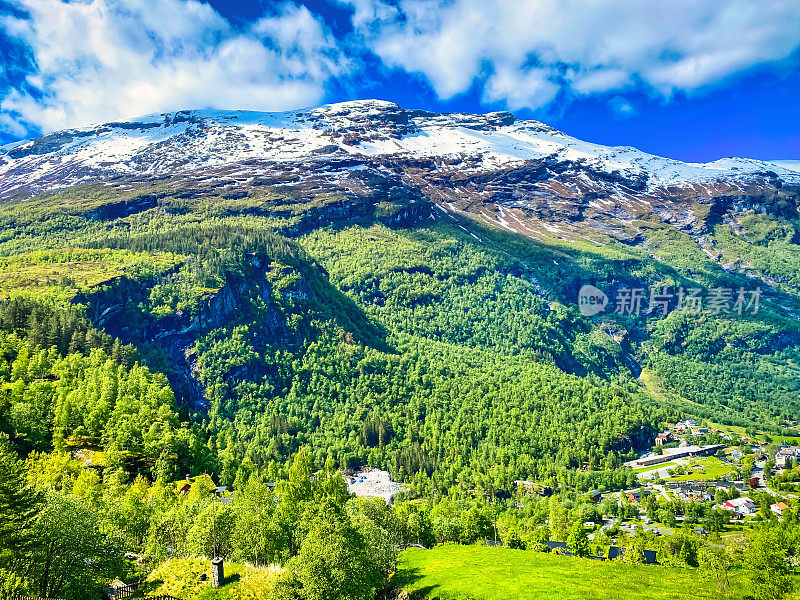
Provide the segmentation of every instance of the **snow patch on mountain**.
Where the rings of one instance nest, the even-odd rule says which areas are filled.
[[[800,160],[774,160],[769,162],[780,167],[793,171],[800,172]]]
[[[520,121],[508,113],[491,113],[484,115],[430,113],[403,109],[391,102],[369,100],[340,103],[281,113],[242,111],[197,110],[149,115],[131,120],[60,132],[0,148],[0,194],[7,195],[27,186],[30,191],[72,185],[80,181],[125,174],[164,176],[195,172],[204,169],[242,163],[317,160],[332,156],[368,159],[385,157],[433,159],[437,167],[473,173],[514,167],[545,158],[576,163],[601,172],[646,178],[648,187],[667,187],[723,180],[737,181],[770,174],[791,182],[800,182],[798,161],[764,161],[730,158],[707,163],[687,163],[651,155],[630,147],[609,147],[578,140],[537,121]]]

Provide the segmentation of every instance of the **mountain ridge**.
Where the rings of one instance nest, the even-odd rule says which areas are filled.
[[[98,207],[94,218],[131,215],[155,207],[161,198],[170,198],[164,210],[187,211],[187,203],[218,203],[225,214],[267,214],[287,222],[282,232],[293,236],[324,224],[375,218],[388,225],[444,219],[480,240],[484,227],[510,231],[538,242],[586,240],[602,244],[605,237],[646,248],[652,223],[671,226],[691,237],[699,250],[721,265],[725,262],[708,235],[719,222],[736,229],[742,216],[751,212],[777,218],[797,219],[800,200],[800,174],[791,161],[785,165],[749,159],[723,159],[700,165],[656,157],[629,147],[609,147],[580,141],[537,121],[523,121],[504,111],[478,115],[408,110],[388,101],[363,100],[277,113],[204,110],[153,114],[138,119],[58,132],[16,145],[0,154],[0,201],[22,201],[41,193],[93,182],[117,190],[131,199]]]
[[[726,158],[706,163],[686,163],[649,154],[628,146],[608,146],[582,141],[535,120],[519,120],[509,112],[492,112],[481,115],[462,113],[438,113],[404,109],[395,103],[365,99],[282,112],[191,110],[153,114],[136,118],[58,132],[4,146],[0,158],[0,173],[7,182],[0,186],[0,195],[6,195],[23,186],[22,173],[30,186],[29,176],[42,177],[50,169],[64,173],[66,184],[93,177],[87,172],[70,176],[64,168],[70,166],[116,174],[162,174],[168,170],[191,171],[193,167],[230,165],[249,160],[284,161],[331,155],[356,159],[381,156],[463,158],[457,168],[471,172],[518,166],[532,160],[553,159],[587,164],[600,172],[647,176],[649,187],[692,184],[720,179],[744,179],[772,172],[777,176],[800,184],[800,173],[778,163],[740,158]]]

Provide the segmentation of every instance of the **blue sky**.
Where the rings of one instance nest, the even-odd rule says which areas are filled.
[[[797,0],[679,0],[642,2],[638,0],[321,0],[302,2],[160,0],[0,0],[0,143],[56,130],[150,113],[191,108],[232,108],[282,110],[350,99],[379,98],[426,110],[480,112],[509,109],[519,117],[539,119],[577,137],[598,143],[634,146],[655,154],[696,162],[737,155],[763,159],[800,158],[800,4]]]

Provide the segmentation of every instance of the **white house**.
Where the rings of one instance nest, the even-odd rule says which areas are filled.
[[[786,468],[786,462],[788,458],[795,459],[797,458],[799,454],[800,448],[796,447],[781,447],[778,451],[775,456],[775,461],[776,467],[781,468]]]
[[[785,510],[789,508],[784,502],[778,502],[770,506],[771,511],[775,514],[780,517]]]
[[[755,514],[756,510],[755,502],[750,497],[741,497],[725,501],[727,502],[722,503],[721,508],[732,511],[740,516],[747,516]]]

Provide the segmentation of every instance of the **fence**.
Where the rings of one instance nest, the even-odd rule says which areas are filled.
[[[33,596],[21,596],[11,596],[10,597],[0,596],[0,599],[5,600],[65,600],[58,598],[49,598]],[[125,595],[115,595],[111,597],[112,599],[117,598],[125,598],[130,597],[138,586],[138,584],[132,584],[119,589],[125,589]],[[170,595],[159,595],[155,596],[145,596],[143,600],[180,600],[180,599]],[[126,588],[130,588],[134,588],[129,590]]]
[[[120,600],[132,596],[141,585],[141,581],[138,581],[116,589],[114,594],[109,596],[109,600]],[[181,599],[168,595],[158,595],[156,596],[149,595],[144,596],[144,600],[179,600]]]
[[[140,582],[138,581],[133,583],[122,586],[115,589],[113,594],[108,595],[109,600],[120,600],[132,596],[140,586]]]

